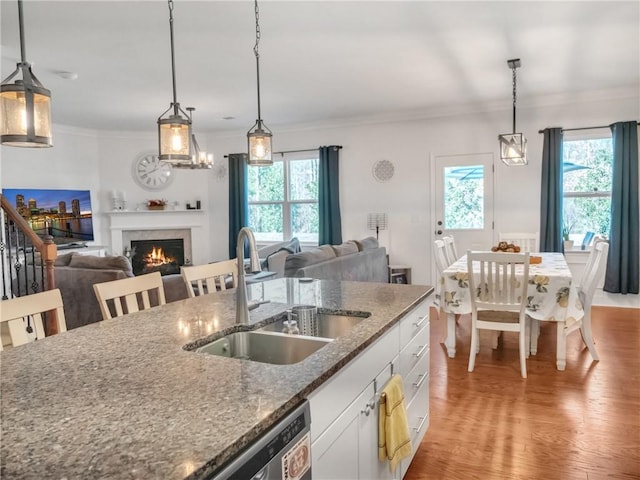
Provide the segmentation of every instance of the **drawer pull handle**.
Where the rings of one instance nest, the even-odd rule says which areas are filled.
[[[429,318],[428,314],[426,314],[420,319],[421,320],[412,324],[417,328],[418,328]]]
[[[418,352],[414,353],[414,356],[418,358],[421,356],[428,347],[428,345],[423,345],[425,346],[420,346],[420,348]]]
[[[428,417],[429,416],[424,416],[426,417],[419,417],[419,419],[423,419],[422,420],[418,426],[419,427],[413,429],[417,432],[418,432],[421,430]]]
[[[419,389],[422,384],[427,377],[427,375],[425,374],[419,374],[418,376],[419,380],[417,383],[413,383],[413,386],[417,389]]]

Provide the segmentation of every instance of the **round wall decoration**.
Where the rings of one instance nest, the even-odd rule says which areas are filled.
[[[372,172],[375,179],[380,182],[385,182],[389,180],[393,177],[394,173],[394,166],[392,162],[388,160],[381,160],[376,162],[373,166]]]
[[[154,154],[145,154],[134,160],[132,167],[132,175],[135,181],[142,187],[148,190],[159,190],[168,186],[174,178],[171,165],[163,161],[159,160],[158,156]]]

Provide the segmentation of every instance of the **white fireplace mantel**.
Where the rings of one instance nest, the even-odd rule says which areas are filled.
[[[167,210],[157,211],[142,210],[138,211],[115,211],[106,213],[110,220],[111,244],[112,251],[115,255],[124,254],[123,232],[146,230],[168,230],[187,229],[191,231],[192,253],[192,262],[196,265],[207,263],[207,250],[205,230],[205,224],[207,217],[202,210]]]

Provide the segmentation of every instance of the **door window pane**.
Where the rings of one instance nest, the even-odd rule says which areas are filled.
[[[249,224],[253,231],[256,241],[260,242],[283,241],[283,212],[281,204],[249,204]]]
[[[448,230],[455,229],[484,229],[484,165],[479,165],[459,167],[444,167],[444,228]]]

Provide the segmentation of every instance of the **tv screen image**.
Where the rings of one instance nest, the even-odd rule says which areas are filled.
[[[1,193],[16,209],[38,235],[52,235],[56,244],[78,243],[94,240],[90,190],[50,189],[3,188]]]

